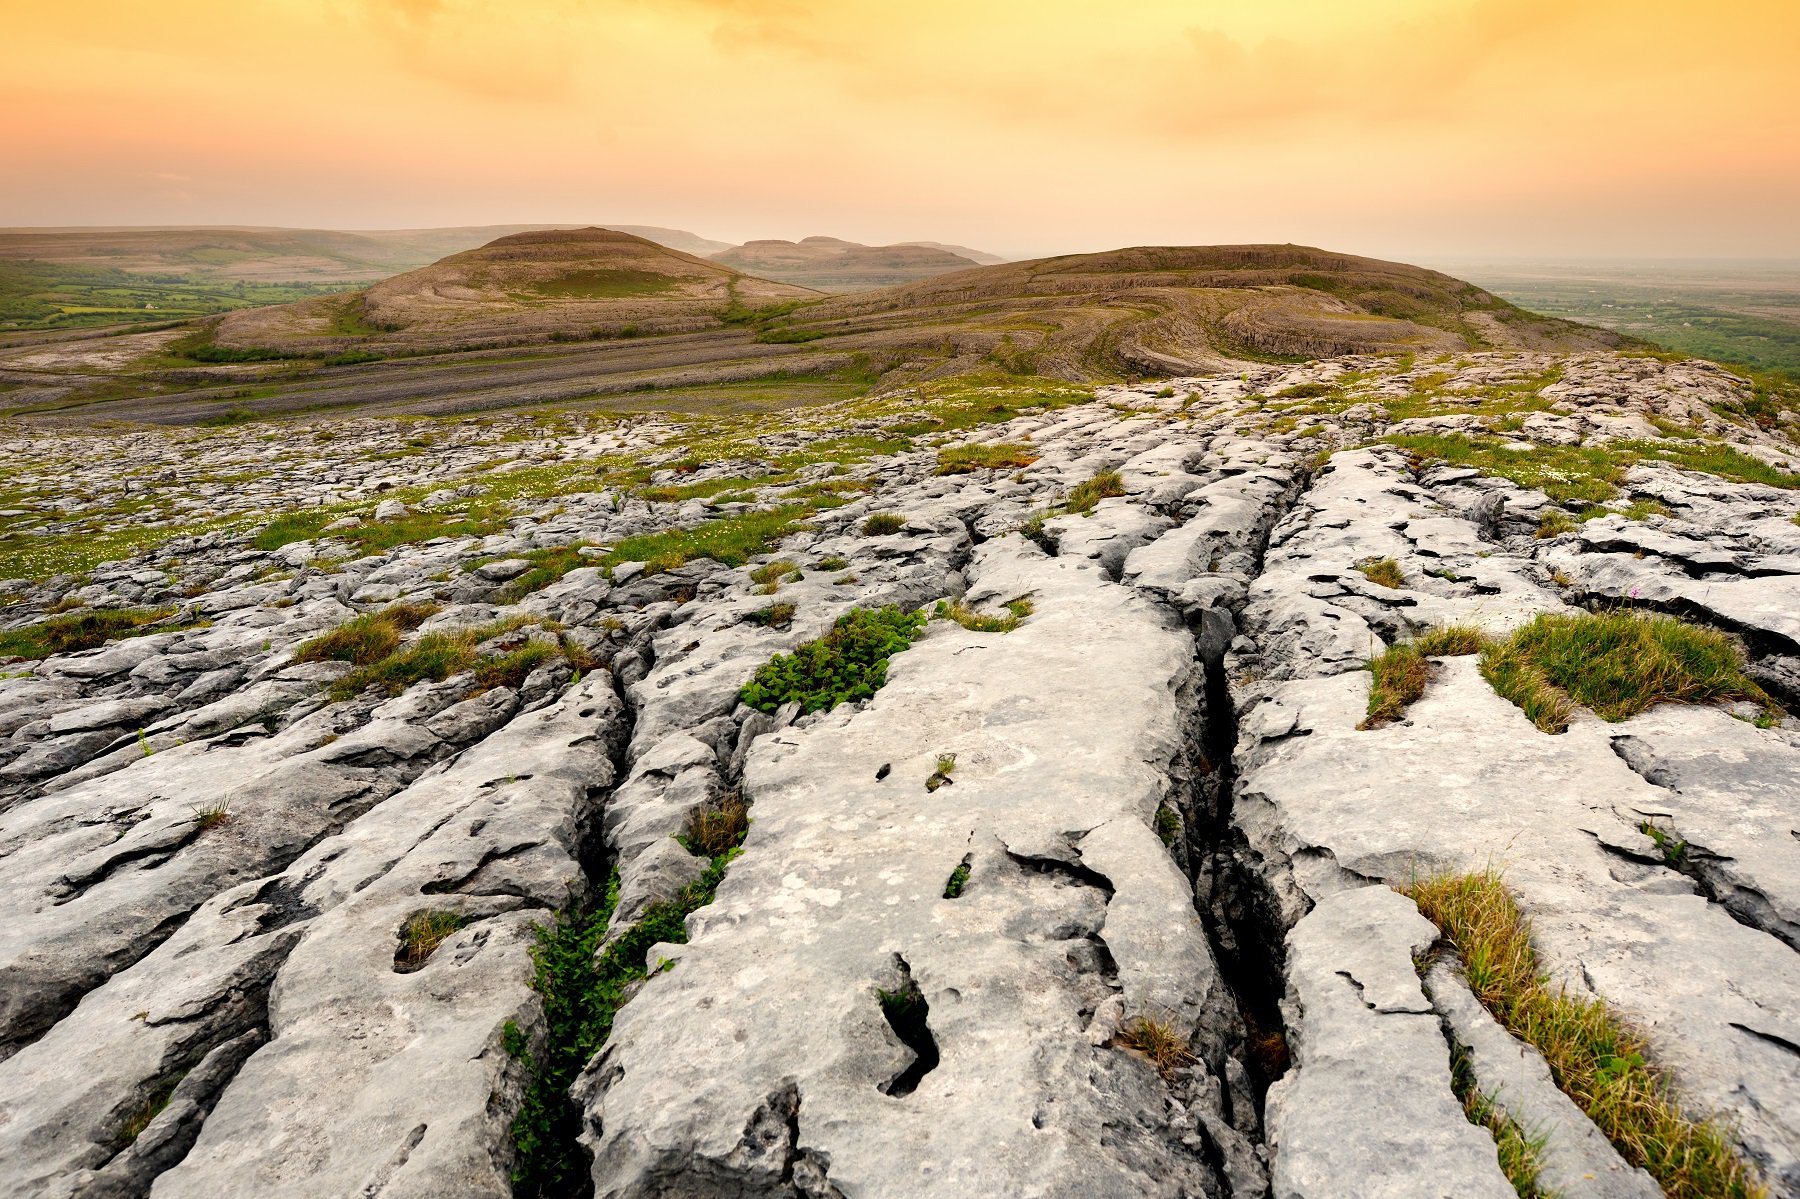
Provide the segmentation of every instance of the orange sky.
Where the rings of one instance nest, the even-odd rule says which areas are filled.
[[[724,240],[826,233],[870,242],[932,238],[1022,255],[1147,243],[1300,242],[1394,257],[1477,255],[1800,256],[1800,6],[1780,0],[396,0],[0,0],[6,67],[0,74],[0,225],[226,223],[358,228],[581,220],[670,225]]]

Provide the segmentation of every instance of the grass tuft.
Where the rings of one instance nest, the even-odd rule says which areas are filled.
[[[1398,563],[1392,557],[1366,560],[1355,564],[1355,568],[1372,582],[1380,586],[1392,589],[1402,588],[1405,584],[1405,576]]]
[[[1027,597],[1018,597],[1004,604],[1009,614],[1003,617],[985,615],[959,601],[941,601],[936,605],[933,615],[934,619],[949,619],[970,631],[1008,633],[1017,628],[1034,610],[1034,603]]]
[[[467,924],[467,918],[455,912],[438,910],[416,913],[407,920],[400,933],[400,945],[395,954],[394,965],[397,972],[412,972],[422,967],[441,944],[453,934]]]
[[[1535,1046],[1548,1062],[1557,1085],[1583,1110],[1631,1164],[1644,1167],[1673,1199],[1758,1199],[1765,1195],[1721,1126],[1685,1117],[1667,1080],[1647,1061],[1646,1043],[1600,1000],[1587,1000],[1552,991],[1532,945],[1529,924],[1497,874],[1486,872],[1466,875],[1446,875],[1418,881],[1405,890],[1460,957],[1472,991],[1510,1033]]]
[[[1186,1037],[1182,1036],[1170,1022],[1146,1016],[1139,1016],[1124,1026],[1117,1034],[1116,1043],[1122,1047],[1138,1052],[1148,1059],[1165,1080],[1173,1081],[1179,1070],[1194,1065],[1197,1060]]]
[[[687,818],[685,831],[680,840],[685,849],[697,856],[715,858],[740,846],[747,832],[749,823],[748,808],[738,793],[729,791],[714,801],[708,802],[693,810]]]
[[[1067,512],[1083,514],[1091,512],[1101,499],[1120,497],[1126,494],[1121,476],[1115,469],[1105,469],[1098,472],[1089,479],[1077,485],[1070,493],[1065,505]]]
[[[1620,722],[1659,703],[1745,700],[1762,704],[1766,713],[1778,718],[1780,709],[1770,697],[1743,673],[1742,651],[1726,634],[1668,617],[1619,609],[1608,612],[1567,615],[1541,614],[1506,641],[1490,646],[1482,656],[1482,672],[1498,693],[1521,708],[1544,732],[1564,732],[1576,705],[1588,707],[1606,721]]]
[[[862,533],[867,536],[883,536],[900,532],[905,526],[905,517],[895,513],[874,513],[867,517],[862,524]]]
[[[399,603],[377,611],[357,616],[327,633],[303,643],[294,654],[297,662],[342,661],[358,666],[366,666],[387,657],[397,649],[404,634],[416,628],[440,609],[433,604]]]

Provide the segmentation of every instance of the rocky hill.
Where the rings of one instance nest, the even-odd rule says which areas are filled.
[[[567,412],[439,422],[363,419],[215,429],[7,426],[0,687],[0,1174],[25,1195],[1366,1196],[1800,1195],[1800,721],[1800,467],[1793,405],[1709,364],[1598,352],[1432,351],[1440,336],[1588,337],[1493,305],[1466,284],[1347,261],[1356,288],[1311,288],[1261,250],[1232,261],[1151,253],[1100,302],[1077,264],[1000,268],[1043,313],[1194,293],[1163,313],[1203,312],[1220,289],[1310,300],[1277,322],[1253,300],[1237,335],[1329,343],[1336,323],[1424,339],[1413,354],[1264,364],[1102,388],[1014,376],[946,379],[817,408],[680,420]],[[975,272],[919,286],[949,313],[977,306]],[[491,258],[412,294],[454,305]],[[828,300],[836,319],[881,321],[880,300]]]
[[[228,349],[267,347],[333,352],[359,346],[366,351],[420,348],[555,334],[640,336],[718,326],[717,312],[735,303],[753,305],[813,297],[809,289],[753,278],[732,269],[626,233],[592,228],[520,232],[382,281],[353,295],[236,312],[221,319],[212,333],[213,344]]]
[[[859,292],[903,284],[980,265],[980,261],[943,247],[918,243],[873,247],[829,237],[813,236],[798,241],[758,240],[711,255],[712,259],[748,273],[825,292]]]

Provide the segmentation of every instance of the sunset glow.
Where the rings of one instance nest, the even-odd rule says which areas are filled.
[[[1418,0],[1134,3],[823,0],[90,0],[68,5],[8,1],[8,67],[0,83],[0,225],[241,224],[366,228],[590,220],[675,226],[727,241],[825,233],[872,243],[929,237],[1020,256],[1142,243],[1293,241],[1402,258],[1443,254],[1800,255],[1800,9],[1767,0]]]

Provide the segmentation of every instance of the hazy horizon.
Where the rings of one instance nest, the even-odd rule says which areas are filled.
[[[492,0],[276,0],[249,6],[211,0],[97,0],[78,6],[17,6],[6,22],[13,51],[0,96],[14,117],[0,137],[10,169],[0,187],[0,226],[229,225],[363,229],[533,223],[528,214],[604,213],[735,241],[825,233],[871,244],[928,238],[1020,257],[1129,245],[1294,242],[1407,260],[1489,256],[1800,257],[1800,75],[1790,65],[1800,12],[1766,1],[1553,4],[1543,0],[1385,0],[1353,8],[1330,3],[979,4],[723,0],[497,3]]]

